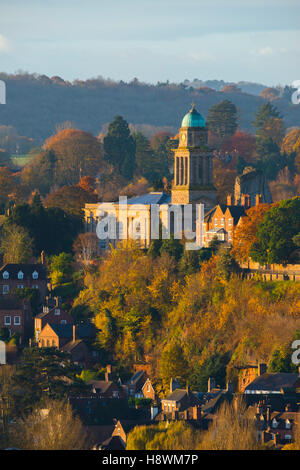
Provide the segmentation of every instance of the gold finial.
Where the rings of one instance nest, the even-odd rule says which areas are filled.
[[[191,106],[191,112],[194,111],[195,107],[195,103],[193,101],[191,104],[192,108]]]

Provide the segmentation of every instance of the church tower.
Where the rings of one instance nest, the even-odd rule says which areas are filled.
[[[193,104],[191,110],[183,118],[181,127],[179,131],[179,143],[178,148],[174,150],[174,179],[172,189],[172,204],[204,203],[207,210],[213,207],[216,203],[216,191],[213,185],[212,162],[211,150],[207,144],[207,130],[204,119],[200,113],[196,110]]]

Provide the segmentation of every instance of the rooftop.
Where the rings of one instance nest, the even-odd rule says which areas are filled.
[[[190,111],[185,115],[182,121],[181,127],[205,127],[205,121],[203,117],[196,109],[194,105],[192,105],[192,107]]]

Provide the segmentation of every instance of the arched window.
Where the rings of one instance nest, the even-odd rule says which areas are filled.
[[[19,271],[18,274],[18,279],[23,279],[24,277],[24,273],[21,271]]]
[[[6,271],[4,271],[3,275],[3,279],[9,279],[9,273]]]
[[[39,272],[35,271],[32,273],[32,278],[36,280],[37,279],[38,279],[39,274],[37,273]]]

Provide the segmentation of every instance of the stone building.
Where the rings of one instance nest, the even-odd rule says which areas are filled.
[[[193,105],[190,111],[184,116],[179,133],[179,141],[178,148],[174,150],[174,178],[171,195],[163,192],[153,192],[128,199],[126,207],[121,201],[102,204],[100,209],[100,204],[85,204],[84,211],[86,232],[96,232],[97,225],[106,218],[115,219],[114,237],[100,240],[100,248],[107,249],[110,245],[115,246],[117,242],[123,239],[132,238],[138,240],[142,248],[148,248],[152,239],[157,237],[154,233],[151,223],[155,215],[158,219],[157,228],[161,222],[163,232],[170,233],[182,232],[184,217],[184,209],[187,204],[191,204],[192,214],[192,220],[191,229],[194,233],[198,245],[202,247],[203,237],[202,233],[203,227],[203,208],[207,211],[213,208],[216,203],[216,191],[213,185],[212,162],[212,152],[207,143],[207,130],[204,119]],[[182,221],[176,225],[178,220]]]

